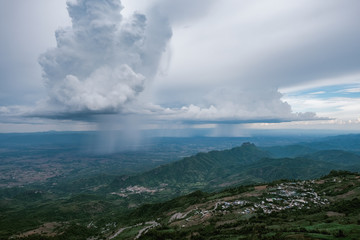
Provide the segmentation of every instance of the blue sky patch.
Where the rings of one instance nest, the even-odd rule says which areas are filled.
[[[341,97],[348,98],[360,98],[360,84],[345,84],[343,85],[338,85],[326,86],[308,89],[294,92],[286,93],[283,95],[289,97],[310,96],[314,98],[325,99]]]

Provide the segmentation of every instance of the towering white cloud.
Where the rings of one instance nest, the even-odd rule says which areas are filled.
[[[171,25],[178,26],[204,14],[211,4],[200,0],[189,14],[180,1],[174,1],[172,5],[165,1],[158,1],[147,10],[148,18],[144,14],[135,13],[126,19],[120,14],[123,8],[119,0],[78,0],[67,3],[69,15],[72,21],[72,27],[56,30],[57,47],[48,51],[41,56],[39,61],[43,69],[49,95],[48,103],[56,109],[44,114],[48,117],[74,118],[74,115],[84,117],[95,114],[129,112],[146,115],[150,118],[162,121],[175,120],[186,122],[232,122],[283,121],[302,120],[303,116],[292,113],[290,105],[281,101],[281,94],[273,87],[266,89],[262,86],[250,90],[248,84],[234,85],[233,88],[216,86],[208,91],[205,98],[190,99],[186,102],[184,92],[180,90],[183,107],[166,109],[159,105],[154,108],[152,104],[136,103],[138,95],[144,90],[147,80],[155,75],[158,69],[160,59],[172,34]],[[198,79],[196,74],[192,79]],[[190,90],[191,85],[185,87]],[[313,119],[308,113],[308,118]],[[224,79],[225,83],[229,81]]]
[[[302,0],[295,3],[284,0],[259,1],[247,0],[242,1],[230,0],[225,1],[203,0],[121,0],[129,8],[124,10],[120,0],[68,0],[67,8],[71,21],[69,26],[56,31],[56,46],[41,55],[39,59],[43,72],[48,98],[36,105],[33,101],[15,102],[23,97],[15,96],[8,103],[1,101],[0,115],[4,117],[37,116],[56,119],[82,120],[88,122],[106,117],[124,120],[123,113],[132,113],[133,117],[155,127],[165,124],[194,123],[228,123],[302,121],[318,119],[315,114],[305,111],[315,111],[322,117],[344,118],[345,105],[350,106],[348,102],[358,103],[349,97],[334,115],[334,109],[325,112],[304,103],[303,98],[289,98],[284,90],[313,84],[321,86],[338,85],[346,80],[347,76],[352,76],[351,83],[358,83],[360,51],[358,43],[360,38],[358,8],[359,0],[346,0],[346,4],[338,0]],[[0,60],[1,76],[7,84],[2,84],[5,94],[0,94],[1,100],[10,94],[6,85],[22,85],[9,80],[16,77],[5,77],[6,69]],[[34,80],[21,65],[22,78],[18,82],[30,82]],[[348,119],[359,116],[353,107],[348,112]],[[24,102],[29,104],[27,108],[10,106]],[[130,12],[134,9],[142,9],[143,14]],[[160,62],[167,62],[165,67],[160,67]],[[113,114],[104,116],[91,117],[99,114]],[[37,25],[28,23],[29,29]],[[8,45],[0,44],[0,50]],[[333,79],[329,82],[321,79]],[[5,57],[3,62],[10,62]],[[316,92],[325,90],[320,88]]]
[[[56,31],[57,46],[41,55],[39,62],[43,69],[43,74],[49,94],[49,103],[64,114],[85,113],[91,114],[96,113],[115,113],[121,111],[126,104],[134,100],[140,92],[144,89],[145,81],[156,73],[160,57],[171,35],[171,30],[167,23],[150,21],[150,25],[145,15],[137,13],[126,19],[121,15],[122,6],[119,0],[106,0],[102,1],[92,0],[79,0],[67,2],[69,15],[73,25]]]

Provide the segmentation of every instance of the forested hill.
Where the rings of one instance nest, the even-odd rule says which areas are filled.
[[[266,152],[262,151],[253,144],[249,143],[244,143],[242,146],[233,148],[229,150],[219,151],[213,151],[206,153],[199,153],[190,157],[186,157],[179,161],[164,165],[154,169],[138,175],[129,177],[123,176],[116,179],[110,186],[115,189],[135,185],[140,185],[148,187],[156,187],[162,184],[168,187],[175,187],[182,191],[185,187],[185,192],[197,189],[203,189],[207,187],[211,188],[211,185],[218,185],[222,183],[226,183],[232,175],[237,174],[243,168],[269,156]]]
[[[264,147],[262,149],[268,152],[271,156],[275,158],[286,157],[296,157],[308,155],[315,153],[315,152],[331,150],[336,150],[350,152],[357,154],[360,154],[360,134],[350,134],[346,135],[343,135],[321,138],[307,142],[299,142],[295,144],[285,145],[279,145]]]
[[[213,151],[206,153],[200,153],[169,164],[163,165],[152,170],[133,176],[122,176],[117,178],[109,185],[108,190],[117,191],[124,189],[130,186],[142,186],[156,189],[161,186],[162,190],[167,189],[171,195],[182,194],[197,190],[213,190],[220,189],[229,185],[258,183],[280,179],[307,179],[319,177],[328,173],[332,170],[360,170],[360,156],[353,153],[338,150],[310,151],[305,151],[306,147],[299,147],[289,146],[287,150],[285,145],[282,149],[285,152],[299,150],[299,155],[305,154],[301,157],[287,158],[274,158],[272,153],[258,147],[251,143],[244,143],[242,146],[222,151]]]

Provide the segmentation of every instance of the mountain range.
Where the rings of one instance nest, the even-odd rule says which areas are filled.
[[[142,186],[155,189],[162,185],[164,189],[170,190],[172,196],[188,193],[197,190],[201,190],[212,191],[221,189],[227,186],[231,186],[245,184],[252,184],[271,181],[278,179],[306,179],[317,178],[327,174],[332,170],[349,170],[358,171],[360,168],[360,156],[354,153],[341,150],[323,150],[317,151],[306,146],[298,145],[294,145],[278,147],[260,148],[251,143],[247,142],[238,147],[222,151],[211,151],[207,153],[199,153],[190,157],[186,157],[178,161],[160,166],[156,168],[137,175],[117,177],[108,187],[108,191],[114,191],[123,190],[131,186]],[[279,152],[283,152],[279,158]]]

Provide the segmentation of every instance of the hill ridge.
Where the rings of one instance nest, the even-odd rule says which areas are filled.
[[[220,172],[224,175],[235,167],[248,165],[269,156],[267,153],[261,150],[251,143],[246,142],[239,147],[221,151],[212,151],[205,153],[202,152],[192,156],[184,158],[178,161],[163,165],[162,165],[151,170],[134,176],[125,177],[123,176],[118,178],[113,182],[111,187],[115,188],[118,187],[126,187],[132,185],[141,185],[149,187],[156,187],[162,184],[182,184],[186,185],[200,181],[204,181],[208,182],[217,177]]]

